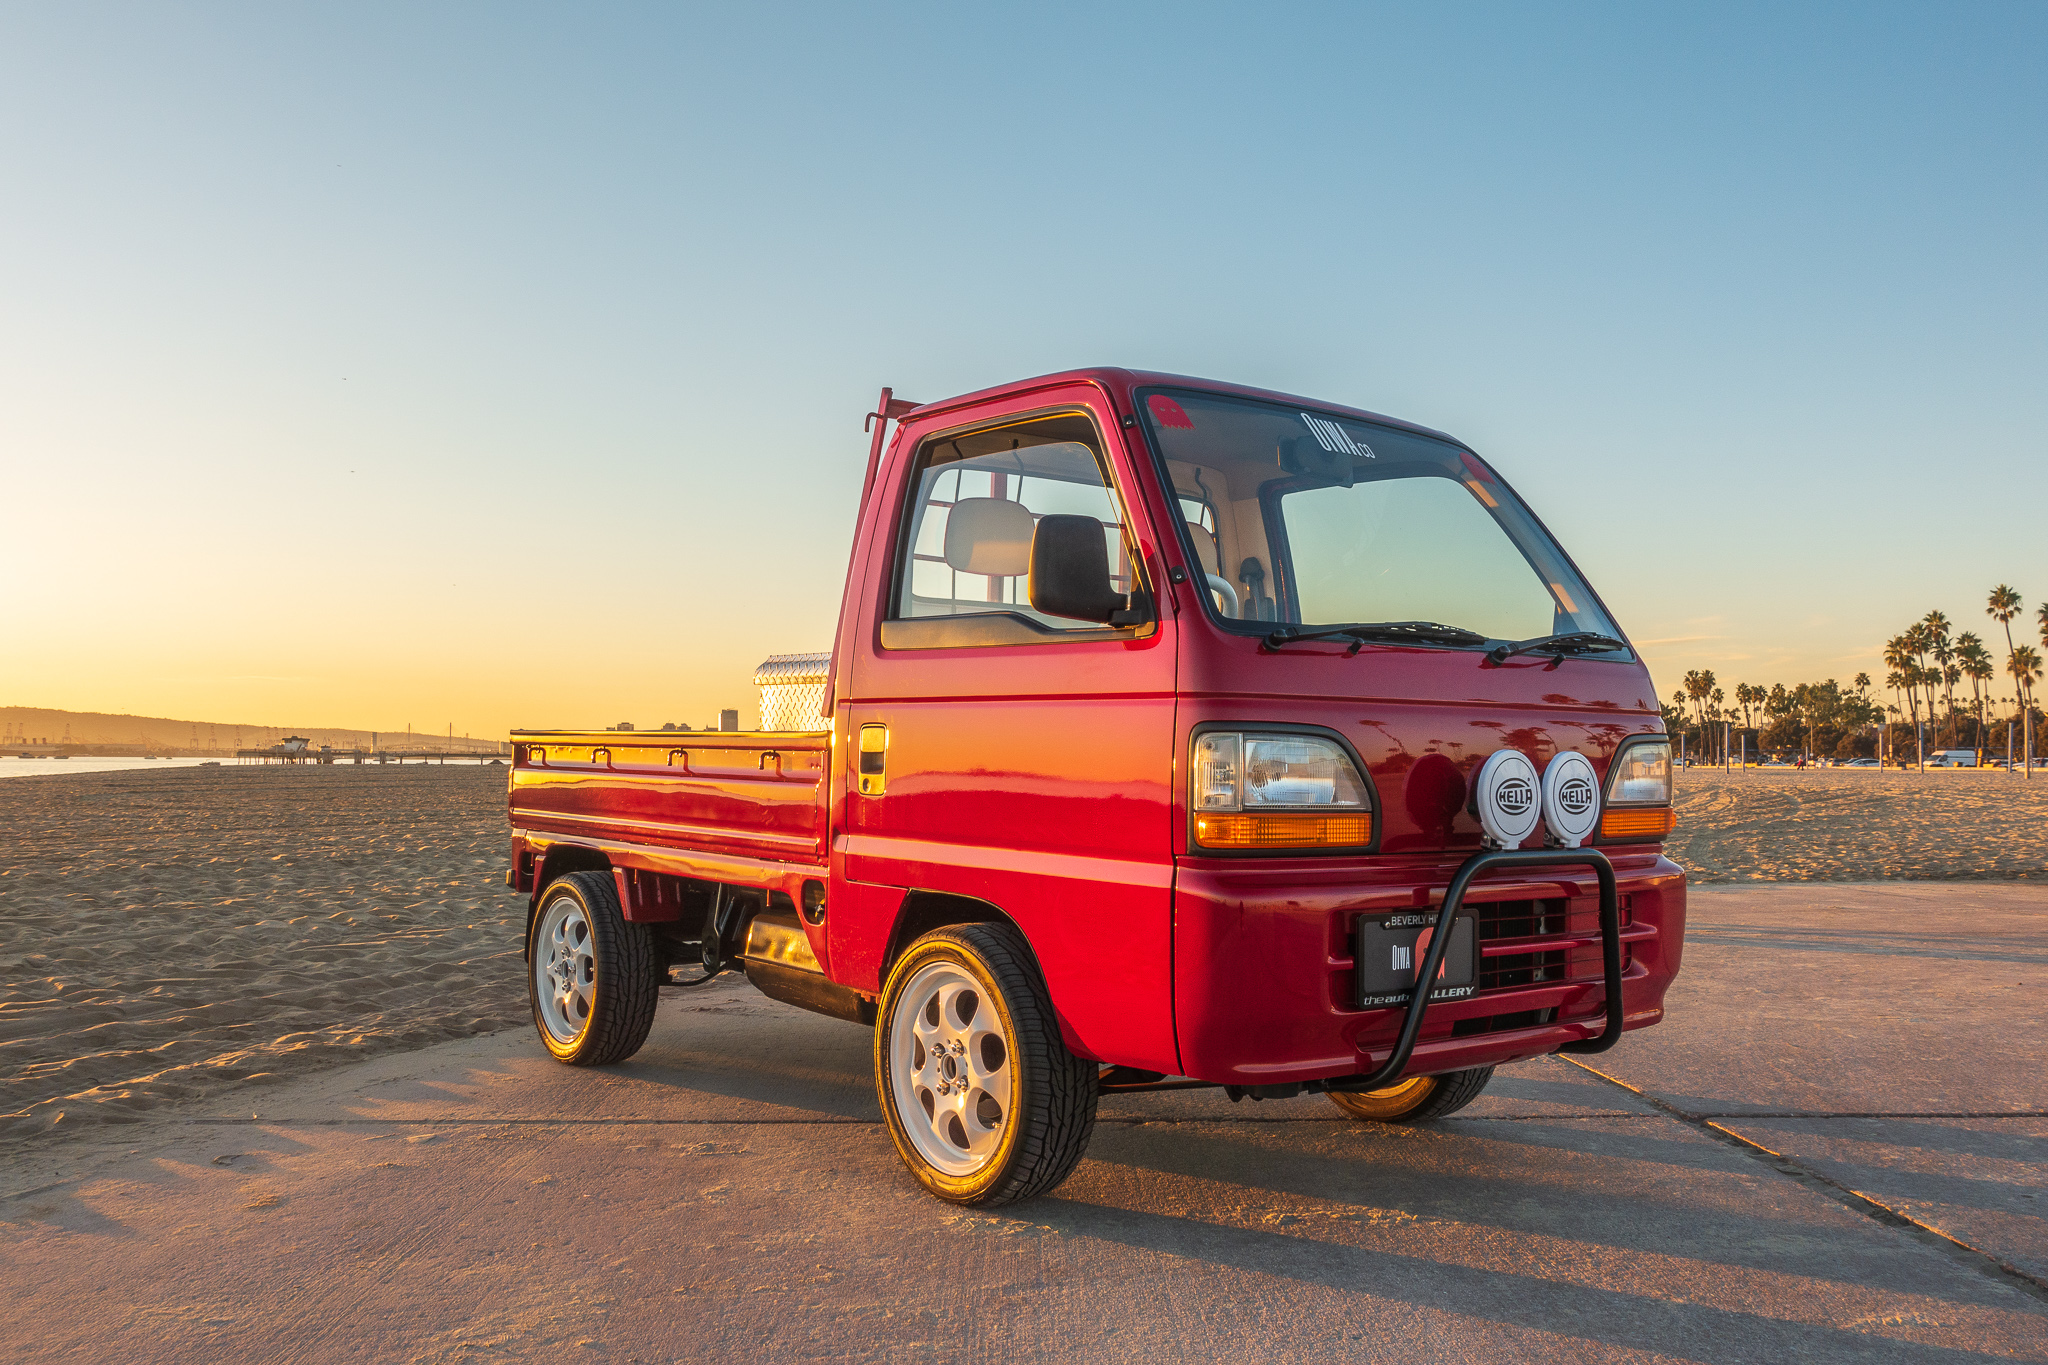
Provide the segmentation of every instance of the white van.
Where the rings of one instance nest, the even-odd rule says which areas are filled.
[[[1927,766],[1948,768],[1965,767],[1973,768],[1979,766],[1977,750],[1941,750],[1930,753],[1927,757]]]

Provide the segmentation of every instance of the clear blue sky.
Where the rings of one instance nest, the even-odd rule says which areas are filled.
[[[380,729],[706,720],[748,700],[757,658],[828,641],[865,448],[859,420],[881,384],[926,399],[1076,364],[1127,364],[1280,387],[1421,420],[1475,443],[1539,509],[1647,651],[1663,694],[1699,665],[1731,684],[1878,673],[1881,640],[1932,606],[1977,629],[1993,582],[2046,597],[2048,6],[1096,6],[983,7],[8,5],[0,10],[0,567],[12,642],[0,702]]]

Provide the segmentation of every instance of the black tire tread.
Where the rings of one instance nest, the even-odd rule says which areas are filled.
[[[1492,1078],[1494,1067],[1487,1066],[1448,1073],[1436,1077],[1438,1083],[1427,1098],[1409,1113],[1391,1121],[1405,1124],[1422,1123],[1446,1117],[1467,1106],[1480,1095]]]
[[[596,997],[591,1024],[574,1054],[558,1059],[575,1066],[608,1066],[630,1058],[643,1046],[651,1030],[658,1001],[660,974],[652,931],[645,925],[626,922],[610,875],[602,872],[580,871],[566,874],[561,880],[574,883],[589,912],[598,969]]]
[[[999,1178],[975,1196],[957,1201],[977,1206],[996,1207],[1031,1199],[1061,1184],[1085,1156],[1095,1122],[1098,1096],[1096,1063],[1074,1056],[1064,1044],[1046,985],[1031,950],[1019,931],[1004,923],[975,923],[945,927],[924,936],[909,950],[933,939],[951,940],[980,958],[995,978],[1016,1031],[1016,1046],[1026,1061],[1025,1077],[1044,1085],[1043,1103],[1023,1103],[1022,1126],[1011,1156]],[[877,1021],[878,1036],[886,1032],[887,1021]]]

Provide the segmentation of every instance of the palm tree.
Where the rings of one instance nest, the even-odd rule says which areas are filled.
[[[2003,626],[2007,637],[2009,654],[2008,670],[2014,673],[2018,683],[2017,654],[2011,637],[2010,622],[2021,610],[2022,600],[2017,592],[2008,585],[1999,584],[1989,593],[1986,613]],[[2026,773],[2030,778],[2032,769],[2031,723],[2023,723],[2022,728],[2025,745]]]
[[[1716,679],[1712,670],[1691,670],[1684,676],[1684,692],[1692,701],[1699,728],[1704,737],[1706,723],[1705,704],[1715,685]]]
[[[1908,628],[1905,637],[1914,656],[1919,676],[1917,680],[1924,685],[1929,680],[1928,655],[1939,639],[1933,627],[1924,619]],[[1931,688],[1925,698],[1929,713],[1928,718],[1930,725],[1934,717],[1933,694]],[[1940,613],[1929,613],[1934,616]]]
[[[2041,655],[2030,646],[2021,645],[2013,651],[2008,664],[2008,670],[2015,678],[2021,696],[2022,730],[2030,733],[2032,726],[2033,696],[2034,684],[2042,675]],[[2030,741],[2027,756],[2031,765],[2031,748]]]
[[[1943,686],[1945,711],[1952,724],[1954,710],[1952,668],[1954,660],[1954,648],[1945,632],[1932,635],[1929,647],[1935,661],[1934,680]],[[1930,712],[1932,710],[1930,692]]]
[[[1938,655],[1947,647],[1951,632],[1950,622],[1944,613],[1937,609],[1929,611],[1917,624],[1923,634],[1927,650]]]
[[[1904,680],[1902,671],[1896,667],[1886,673],[1885,682],[1886,686],[1894,692],[1894,702],[1889,706],[1883,709],[1896,716],[1900,710],[1898,700],[1903,688]],[[1892,722],[1886,721],[1888,726]]]
[[[1965,632],[1957,638],[1957,656],[1962,673],[1970,679],[1974,711],[1978,720],[1977,747],[1981,752],[1984,747],[1986,726],[1985,719],[1986,683],[1995,678],[1995,670],[1991,659],[1980,638],[1974,632]]]
[[[1918,723],[1916,686],[1919,670],[1911,631],[1887,642],[1884,653],[1884,662],[1894,671],[1889,676],[1893,687],[1904,692],[1911,721],[1916,727]]]

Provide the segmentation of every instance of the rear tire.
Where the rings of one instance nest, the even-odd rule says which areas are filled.
[[[1475,1100],[1491,1079],[1494,1069],[1490,1066],[1425,1077],[1411,1077],[1378,1091],[1353,1094],[1330,1092],[1329,1099],[1353,1118],[1386,1123],[1421,1123],[1449,1116]]]
[[[655,1014],[660,976],[652,934],[646,925],[629,923],[624,918],[610,875],[586,871],[567,874],[549,884],[537,911],[528,974],[530,1002],[540,1038],[556,1061],[579,1066],[607,1065],[631,1057],[646,1041]]]
[[[884,989],[875,1030],[875,1072],[881,1107],[898,1153],[913,1175],[932,1195],[956,1203],[995,1207],[1033,1197],[1063,1182],[1084,1155],[1097,1111],[1096,1066],[1066,1049],[1042,976],[1023,937],[1008,925],[970,924],[939,929],[915,941],[893,965]]]

